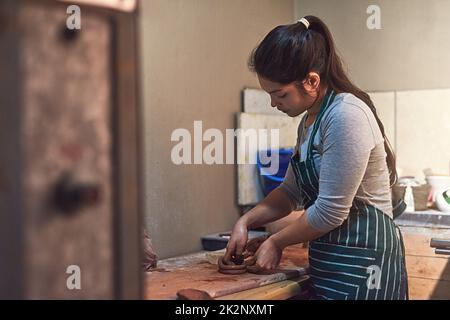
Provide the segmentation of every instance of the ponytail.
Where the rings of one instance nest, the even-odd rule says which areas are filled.
[[[343,68],[342,61],[337,52],[331,32],[322,20],[314,16],[306,16],[296,23],[288,25],[278,26],[268,33],[261,43],[252,52],[249,62],[249,68],[265,78],[281,84],[287,84],[304,80],[309,72],[314,71],[320,75],[322,81],[337,93],[351,93],[368,105],[374,115],[384,139],[385,150],[387,155],[386,160],[389,171],[391,188],[397,182],[396,159],[393,149],[386,135],[384,126],[379,118],[374,105],[368,94],[361,90],[351,82]]]

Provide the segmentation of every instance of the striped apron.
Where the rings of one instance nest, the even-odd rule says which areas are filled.
[[[315,298],[320,299],[358,300],[363,299],[408,299],[407,275],[405,265],[403,241],[400,231],[390,217],[374,206],[367,204],[360,200],[354,198],[348,217],[342,225],[317,239],[309,243],[309,258],[311,285],[315,292]],[[323,115],[334,99],[335,94],[332,90],[325,97],[309,138],[306,160],[300,161],[299,150],[295,152],[291,160],[291,165],[294,171],[299,189],[303,192],[304,206],[305,210],[315,202],[319,192],[319,176],[313,161],[313,141]]]

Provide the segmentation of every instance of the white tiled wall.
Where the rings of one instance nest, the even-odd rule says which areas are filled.
[[[388,92],[371,93],[370,95],[373,100],[385,127],[388,137],[396,152],[399,175],[411,175],[424,179],[423,169],[430,168],[436,174],[450,174],[450,89],[436,89],[434,90],[423,90]]]
[[[407,91],[397,92],[396,102],[397,146],[398,167],[403,168],[403,174],[423,176],[423,169],[427,168],[431,168],[435,174],[449,174],[450,158],[450,89]]]

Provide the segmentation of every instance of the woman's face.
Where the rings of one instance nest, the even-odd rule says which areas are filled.
[[[299,91],[294,82],[286,85],[274,82],[273,82],[258,75],[258,77],[261,88],[269,94],[271,98],[271,106],[276,108],[290,116],[295,117],[303,113],[313,105],[317,96],[316,92],[309,90],[308,84],[304,86],[306,92],[304,93]]]

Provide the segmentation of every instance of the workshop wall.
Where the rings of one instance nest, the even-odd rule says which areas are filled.
[[[194,120],[203,120],[203,131],[209,128],[217,128],[225,134],[225,128],[235,128],[235,114],[241,110],[241,90],[245,87],[259,87],[256,77],[247,69],[247,60],[250,52],[273,26],[292,22],[294,18],[293,0],[227,0],[197,0],[193,1],[177,0],[147,0],[141,2],[141,42],[143,118],[145,155],[143,161],[145,176],[145,223],[152,238],[155,249],[161,258],[192,252],[201,249],[200,236],[230,229],[240,214],[236,202],[236,170],[234,165],[174,165],[171,160],[171,151],[176,142],[171,142],[171,133],[178,128],[185,128],[193,134]]]
[[[341,0],[337,1],[323,0],[294,0],[297,20],[305,15],[316,15],[325,21],[331,30],[353,80],[363,89],[369,91],[390,91],[445,88],[450,87],[450,73],[444,71],[450,69],[450,59],[448,55],[450,48],[450,21],[447,16],[450,11],[450,2],[441,0],[424,1],[420,0],[380,0],[376,1],[362,0]],[[381,29],[368,30],[366,22],[370,15],[366,12],[369,5],[376,5],[380,7]]]
[[[358,86],[367,91],[372,92],[372,97],[379,112],[397,156],[397,167],[399,175],[410,175],[424,179],[424,168],[431,168],[435,174],[449,174],[450,140],[441,138],[450,136],[449,116],[445,117],[448,106],[450,90],[450,74],[444,70],[450,70],[450,21],[448,17],[450,2],[438,0],[423,1],[417,0],[375,1],[347,0],[334,1],[320,0],[295,0],[296,19],[309,14],[316,15],[325,21],[331,30],[351,77]],[[381,29],[369,30],[366,21],[373,13],[367,13],[368,5],[376,5],[380,8]]]

